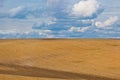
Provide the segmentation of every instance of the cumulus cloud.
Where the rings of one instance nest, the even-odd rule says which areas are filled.
[[[50,18],[46,18],[42,20],[40,20],[36,23],[34,24],[32,28],[35,29],[48,29],[56,31],[56,30],[59,31],[64,30],[68,30],[71,26],[82,27],[87,26],[91,26],[92,25],[92,21],[90,20],[72,20],[74,21],[70,20],[66,19],[68,20],[61,20],[54,18],[52,18],[48,19]]]
[[[41,29],[43,26],[43,28],[48,27],[51,25],[56,24],[57,19],[53,17],[49,17],[45,18],[42,18],[37,21],[35,21],[37,22],[33,24],[32,28],[35,29]]]
[[[15,34],[16,34],[17,37],[36,37],[34,38],[41,37],[57,37],[66,37],[70,36],[74,37],[75,36],[79,37],[82,34],[84,34],[84,32],[88,32],[91,25],[92,27],[93,23],[93,20],[98,17],[97,16],[100,12],[101,6],[97,0],[60,0],[43,0],[45,1],[41,0],[42,4],[43,5],[36,5],[38,6],[31,5],[27,6],[27,5],[15,7],[15,6],[8,11],[5,12],[7,13],[6,17],[13,20],[17,20],[15,21],[19,23],[20,24],[12,23],[10,24],[16,24],[14,25],[10,25],[14,27],[11,27],[7,22],[9,29],[12,28],[18,29],[18,31],[14,32],[15,33],[11,32],[9,34],[9,36]],[[7,36],[8,35],[7,31],[1,31],[0,35],[4,33],[4,37],[6,32]],[[27,25],[20,25],[22,24],[29,24]],[[2,17],[5,17],[5,15],[2,15]],[[20,31],[21,33],[17,32]],[[5,23],[4,20],[3,22]],[[9,22],[11,21],[6,21]],[[15,37],[14,35],[13,37]],[[21,28],[23,29],[20,29]],[[31,31],[32,30],[34,31]]]
[[[36,18],[40,18],[44,16],[46,17],[47,15],[44,8],[38,7],[36,9],[36,6],[18,6],[16,7],[15,7],[11,9],[5,14],[8,14],[4,17],[14,18],[23,19],[31,18],[29,19]]]
[[[36,30],[28,31],[21,33],[15,30],[0,30],[0,38],[4,39],[9,38],[49,38],[53,36],[51,33],[53,32],[50,30]]]
[[[0,30],[0,34],[13,34],[17,32],[14,30]]]
[[[110,17],[106,20],[103,22],[97,21],[95,22],[95,26],[98,28],[102,28],[106,29],[110,27],[112,27],[110,26],[114,24],[118,21],[118,17],[116,16],[112,16]]]
[[[7,15],[9,15],[10,18],[18,18],[20,19],[29,18],[33,17],[32,18],[36,17],[34,18],[39,18],[43,17],[45,18],[46,16],[50,16],[54,17],[58,19],[74,19],[72,18],[77,19],[75,18],[84,19],[82,18],[89,19],[95,19],[93,18],[97,17],[98,13],[100,13],[101,7],[99,3],[97,2],[99,1],[93,0],[73,0],[75,1],[71,0],[69,1],[63,0],[46,0],[46,3],[43,3],[44,5],[43,4],[41,8],[39,4],[36,9],[36,6],[20,6],[10,9]],[[89,7],[87,6],[85,5],[89,5]]]
[[[103,10],[100,4],[97,0],[68,0],[70,1],[62,0],[47,0],[47,5],[46,9],[49,15],[55,16],[57,18],[68,18],[72,17],[76,18],[74,17],[81,19],[85,18],[86,19],[91,19],[96,18],[98,14],[102,12]]]
[[[20,6],[13,8],[9,10],[9,13],[10,17],[13,17],[17,15],[22,12],[23,12],[23,11],[25,7],[21,6]]]
[[[35,35],[36,34],[40,36],[47,36],[53,32],[50,30],[31,30],[33,31],[28,31],[23,33],[23,34],[28,35]]]
[[[72,27],[68,30],[71,32],[84,32],[90,28],[88,27]]]
[[[72,15],[73,15],[77,17],[90,17],[98,14],[100,10],[100,5],[98,1],[96,0],[80,0],[78,3],[74,4],[73,8],[72,9]]]

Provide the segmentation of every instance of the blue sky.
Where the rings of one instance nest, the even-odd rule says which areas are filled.
[[[120,0],[0,0],[0,39],[13,38],[120,38],[120,4]]]

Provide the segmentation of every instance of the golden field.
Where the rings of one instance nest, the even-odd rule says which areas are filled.
[[[14,40],[0,40],[0,80],[120,80],[120,40],[118,39],[31,39],[21,40],[18,39]]]

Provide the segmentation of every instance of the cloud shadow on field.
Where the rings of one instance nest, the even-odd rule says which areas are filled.
[[[117,80],[115,79],[114,79],[106,77],[93,75],[87,74],[77,73],[62,71],[54,70],[42,68],[27,66],[25,66],[13,64],[0,63],[0,74],[9,75],[24,76],[30,77],[34,77],[49,78],[64,79],[74,79],[79,80],[77,79],[81,80],[79,79],[92,80]],[[9,70],[1,69],[3,68],[9,68]]]

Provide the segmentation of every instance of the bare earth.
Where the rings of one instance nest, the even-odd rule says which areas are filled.
[[[110,39],[30,39],[26,40],[0,40],[0,80],[120,80],[120,40]]]

